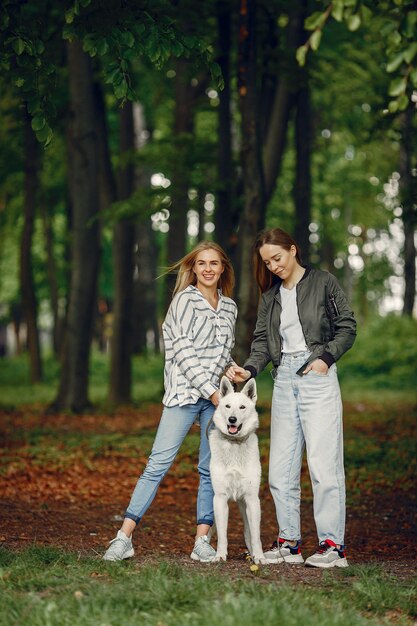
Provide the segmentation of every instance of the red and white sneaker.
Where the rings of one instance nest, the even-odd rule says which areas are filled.
[[[284,562],[292,564],[302,564],[304,560],[301,554],[301,542],[299,539],[295,546],[291,546],[286,539],[279,538],[278,541],[274,541],[270,549],[264,553],[265,558],[269,564],[278,564]]]
[[[331,539],[327,539],[324,541],[320,542],[318,550],[311,556],[306,559],[305,565],[319,568],[323,568],[342,567],[340,568],[348,567],[348,564],[343,544],[339,550],[335,544]]]

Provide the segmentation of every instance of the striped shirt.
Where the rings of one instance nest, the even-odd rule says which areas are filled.
[[[165,346],[165,357],[164,380],[165,392],[162,403],[166,406],[193,404],[201,397],[208,399],[219,389],[219,377],[231,362],[231,351],[234,345],[234,332],[237,310],[235,302],[219,293],[219,300],[217,310],[214,309],[195,286],[191,285],[174,296],[162,326],[163,337]]]

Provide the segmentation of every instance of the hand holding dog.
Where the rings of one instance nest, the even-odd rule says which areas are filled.
[[[246,382],[250,378],[251,374],[249,371],[237,365],[233,365],[226,371],[226,376],[231,382],[238,383]]]

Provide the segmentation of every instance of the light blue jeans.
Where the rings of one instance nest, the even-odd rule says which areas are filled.
[[[210,449],[206,432],[210,420],[214,412],[215,408],[211,401],[201,398],[196,403],[183,406],[164,407],[160,422],[149,459],[143,474],[139,477],[124,518],[133,519],[137,524],[151,504],[157,492],[159,485],[171,466],[181,445],[195,420],[199,416],[200,430],[200,441],[198,471],[200,476],[200,480],[197,499],[197,524],[204,524],[213,525],[214,516],[213,507],[213,492],[209,470],[210,458]]]
[[[319,542],[329,538],[337,544],[344,544],[345,520],[345,482],[343,460],[342,404],[336,365],[331,366],[326,375],[320,375],[312,371],[301,377],[295,373],[307,360],[309,352],[293,355],[284,354],[275,378],[272,402],[269,478],[270,486],[276,509],[280,537],[291,540],[300,539],[300,476],[303,453],[306,446],[308,465],[312,484],[314,503],[314,516]]]

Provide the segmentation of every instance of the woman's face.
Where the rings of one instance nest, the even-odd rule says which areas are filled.
[[[266,266],[273,274],[277,275],[280,279],[285,280],[289,278],[298,265],[296,258],[296,247],[292,245],[289,251],[278,245],[270,244],[264,244],[259,248],[259,253]]]
[[[207,288],[213,287],[217,287],[218,282],[224,269],[219,253],[213,249],[207,249],[209,250],[204,250],[198,253],[193,268],[195,274],[197,279],[197,286],[201,285]]]

